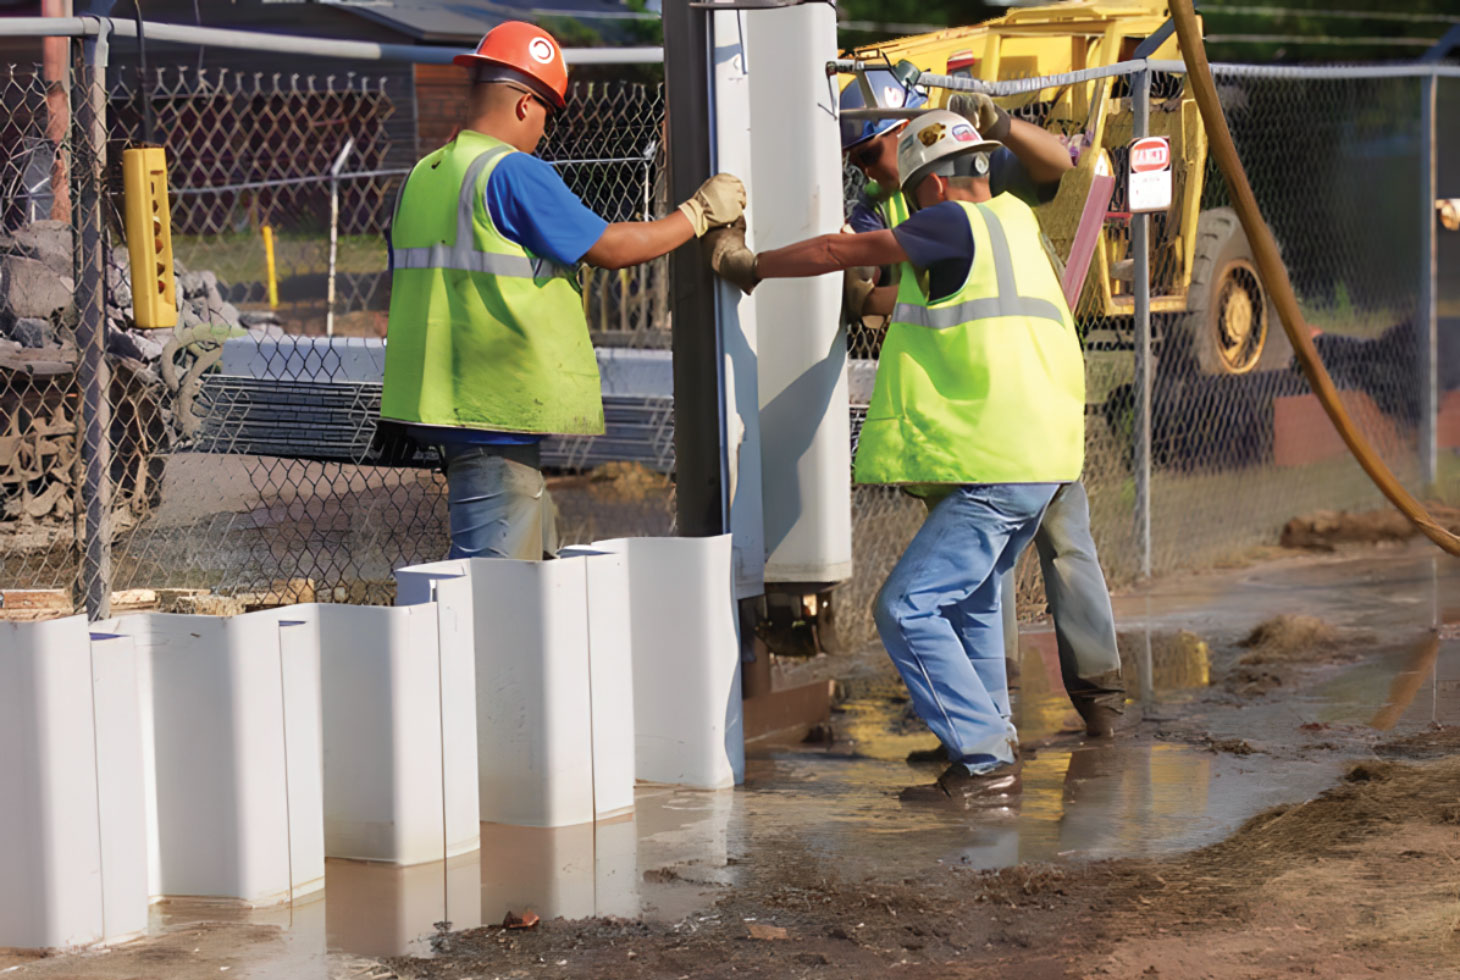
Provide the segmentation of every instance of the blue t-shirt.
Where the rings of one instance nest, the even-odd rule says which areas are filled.
[[[609,223],[588,208],[567,186],[555,167],[529,153],[510,153],[495,166],[485,186],[484,203],[496,229],[508,240],[520,245],[535,257],[546,258],[566,267],[576,265],[601,236]],[[416,441],[432,445],[527,445],[541,441],[541,435],[412,425],[409,430]]]

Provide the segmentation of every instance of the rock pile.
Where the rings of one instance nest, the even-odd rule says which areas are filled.
[[[0,353],[48,348],[74,355],[74,339],[69,325],[76,321],[72,228],[65,222],[42,220],[24,226],[7,236],[0,236]],[[109,250],[106,269],[107,350],[110,354],[154,367],[168,338],[166,332],[139,329],[135,327],[128,251],[120,246]],[[210,271],[190,271],[179,261],[175,262],[180,327],[209,326],[247,330],[260,336],[283,334],[273,313],[243,313],[223,298],[216,275]]]

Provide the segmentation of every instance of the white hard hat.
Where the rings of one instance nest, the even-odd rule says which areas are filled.
[[[1002,145],[997,141],[983,139],[969,120],[957,113],[944,109],[936,109],[918,116],[908,124],[898,143],[898,168],[901,186],[911,209],[916,209],[913,191],[924,178],[934,173],[944,176],[984,176],[987,172],[987,156],[982,157],[983,169],[979,169],[971,155],[988,153]]]

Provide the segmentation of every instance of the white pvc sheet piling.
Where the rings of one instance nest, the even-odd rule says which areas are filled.
[[[147,887],[145,812],[142,787],[142,752],[134,646],[127,638],[90,634],[84,616],[37,623],[0,623],[0,868],[0,947],[63,948],[126,940],[146,929]]]
[[[724,411],[723,443],[726,455],[726,474],[736,598],[755,597],[763,593],[766,555],[764,514],[762,499],[762,454],[758,376],[757,301],[730,284],[716,279],[716,318],[720,341]],[[713,62],[712,73],[713,168],[739,176],[747,188],[747,243],[756,248],[758,188],[754,178],[751,150],[753,138],[744,13],[740,11],[718,11],[710,14]]]
[[[638,779],[710,789],[732,786],[744,780],[744,744],[738,627],[731,568],[731,535],[703,538],[625,538],[593,543],[594,550],[621,553],[628,559],[634,689],[635,770]]]
[[[477,559],[434,563],[397,570],[397,602],[407,605],[432,598],[470,624],[477,680],[476,699],[481,820],[498,823],[542,827],[571,826],[633,809],[633,720],[627,588],[624,558],[612,555],[568,557],[546,562]]]
[[[288,902],[324,888],[324,865],[318,648],[301,625],[283,621],[272,611],[226,618],[161,614],[129,614],[97,625],[108,632],[134,638],[141,665],[138,695],[144,733],[144,782],[148,806],[149,891],[152,896],[192,896],[237,900],[254,906]]]
[[[851,577],[850,449],[845,334],[840,328],[841,273],[806,279],[765,281],[754,292],[758,342],[758,374],[767,582],[831,583]],[[755,208],[753,217],[756,249],[778,248],[812,236],[837,232],[843,223],[842,175],[835,81],[825,75],[824,64],[836,55],[836,12],[831,4],[812,4],[747,11],[742,16],[749,68]],[[720,43],[719,19],[728,15],[716,13],[716,39]]]
[[[475,680],[468,630],[453,610],[432,602],[410,607],[375,607],[312,603],[273,611],[282,620],[299,620],[319,652],[322,693],[324,852],[330,857],[408,865],[444,860],[479,847],[476,783],[476,740],[473,697]]]

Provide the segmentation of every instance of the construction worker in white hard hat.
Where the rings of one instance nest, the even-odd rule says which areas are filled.
[[[565,107],[568,79],[562,51],[550,33],[515,20],[492,28],[475,51],[454,59],[471,72],[467,116],[455,138],[417,163],[398,196],[390,232],[392,283],[381,419],[404,424],[414,440],[440,449],[447,477],[451,556],[539,559],[556,551],[555,515],[540,468],[540,443],[548,434],[601,434],[604,424],[599,374],[575,269],[582,262],[613,270],[649,261],[742,215],[745,189],[735,176],[718,173],[666,219],[609,223],[582,204],[550,164],[533,156],[552,117]]]
[[[906,486],[934,501],[924,524],[890,574],[874,604],[878,632],[910,692],[916,710],[943,743],[952,762],[934,786],[909,787],[903,800],[1001,806],[1020,791],[1017,745],[1007,690],[999,581],[1034,535],[1044,510],[1060,486],[1080,478],[1084,448],[1084,367],[1074,324],[1030,207],[1011,194],[989,194],[989,153],[999,145],[983,138],[965,116],[937,109],[912,120],[898,139],[898,168],[910,215],[894,229],[826,235],[755,255],[745,247],[743,226],[723,229],[706,242],[716,271],[748,292],[763,278],[813,276],[858,266],[900,266],[896,293],[882,286],[868,299],[872,310],[891,315],[853,471],[858,483]]]
[[[1034,540],[1056,638],[1063,684],[1090,737],[1112,736],[1125,711],[1125,694],[1112,605],[1090,525],[1089,502],[1083,483],[1076,481],[1061,488],[1049,506]],[[989,194],[1013,193],[1032,208],[1055,199],[1062,175],[1073,167],[1068,149],[1054,134],[1034,124],[1012,117],[984,93],[957,93],[947,107],[968,119],[982,135],[1003,144],[989,154]],[[851,208],[848,223],[855,232],[895,227],[908,216],[908,207],[898,185],[896,143],[906,124],[900,119],[842,121],[842,140],[847,159],[861,170],[868,182]],[[868,83],[881,108],[920,106],[927,100],[916,88],[907,88],[890,72],[867,72]],[[847,316],[855,328],[861,322],[865,300],[876,283],[876,269],[848,269],[845,285]],[[1010,662],[1018,663],[1018,641],[1013,570],[1002,579],[1005,649]],[[866,103],[861,84],[853,82],[842,91],[841,108],[860,108]],[[931,753],[914,752],[909,759],[915,762]]]

